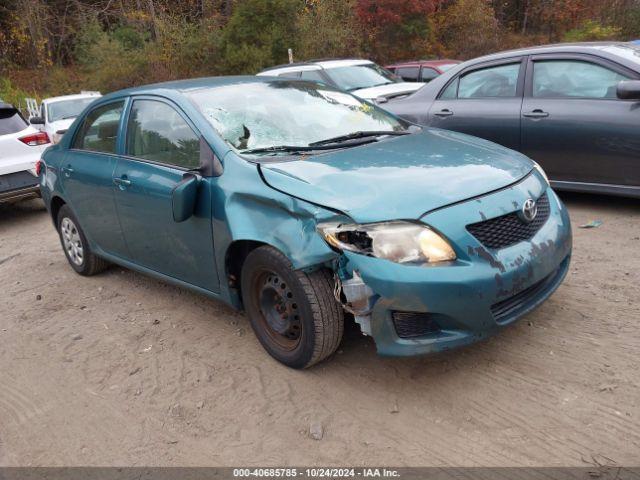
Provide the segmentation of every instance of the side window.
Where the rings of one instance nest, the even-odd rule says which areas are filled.
[[[395,73],[405,81],[416,82],[418,81],[419,73],[419,67],[399,67]]]
[[[289,71],[287,72],[285,72],[278,75],[278,77],[291,78],[296,78],[294,79],[300,78],[301,71]]]
[[[319,70],[305,70],[301,72],[300,78],[303,80],[309,80],[314,81],[325,82],[325,81],[321,74]]]
[[[435,69],[428,67],[423,67],[422,70],[421,77],[421,81],[426,82],[428,82],[439,76],[439,74]]]
[[[458,92],[458,98],[481,98],[504,97],[515,97],[516,93],[518,78],[521,64],[519,62],[514,64],[495,66],[473,71],[460,77]]]
[[[616,98],[616,87],[619,82],[629,78],[603,66],[583,61],[575,60],[546,60],[534,62],[533,83],[533,96],[551,98]]]
[[[118,130],[123,110],[124,101],[120,101],[98,107],[92,110],[85,118],[74,139],[72,148],[114,154],[116,153],[117,139]]]
[[[456,78],[455,80],[450,83],[440,95],[439,99],[456,99],[457,97],[457,92],[458,88],[459,78]]]
[[[190,169],[199,167],[200,149],[200,142],[199,138],[178,112],[173,108],[165,103],[151,100],[135,100],[132,106],[127,125],[126,155],[156,162]]]

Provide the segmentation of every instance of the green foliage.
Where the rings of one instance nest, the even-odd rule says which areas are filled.
[[[21,108],[25,108],[26,105],[25,98],[34,97],[35,93],[30,93],[13,85],[9,78],[4,77],[0,77],[0,99],[17,107]]]
[[[618,38],[621,32],[621,28],[610,26],[604,26],[597,22],[592,20],[586,20],[580,27],[568,31],[564,37],[564,41],[571,42],[613,40]]]
[[[254,73],[265,67],[286,62],[288,58],[287,49],[295,46],[296,18],[302,6],[301,0],[245,0],[237,5],[223,32],[221,42],[221,48],[225,70],[239,74]]]
[[[143,48],[150,36],[149,32],[140,32],[131,26],[123,25],[113,29],[112,38],[122,45],[123,48],[127,50],[138,50]]]
[[[297,36],[295,46],[295,52],[296,58],[303,59],[337,57],[362,56],[362,32],[355,18],[355,0],[321,0],[310,4],[301,12],[297,22]]]
[[[443,47],[443,53],[447,56],[454,56],[464,59],[472,58],[498,50],[500,45],[498,31],[498,25],[493,8],[487,0],[458,0],[437,15],[434,22],[438,33],[436,38]]]

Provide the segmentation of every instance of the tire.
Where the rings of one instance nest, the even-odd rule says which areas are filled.
[[[71,210],[67,205],[63,205],[58,214],[56,223],[61,243],[64,253],[72,268],[79,274],[85,276],[90,276],[95,275],[105,270],[109,266],[108,262],[97,256],[91,251],[90,247],[77,219]]]
[[[335,352],[341,341],[344,328],[343,310],[333,296],[333,277],[328,270],[318,270],[310,273],[294,270],[288,258],[273,247],[263,246],[253,250],[247,257],[241,270],[241,289],[244,306],[255,334],[263,346],[272,357],[289,367],[298,369],[307,368],[323,360]]]

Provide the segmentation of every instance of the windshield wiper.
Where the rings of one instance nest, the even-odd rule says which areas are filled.
[[[307,146],[277,145],[276,146],[264,147],[249,149],[241,150],[240,153],[244,154],[263,153],[282,152],[293,153],[298,152],[318,150],[319,149]]]
[[[388,135],[393,136],[407,135],[413,132],[407,131],[395,131],[359,131],[344,135],[334,137],[310,143],[309,146],[318,146],[342,142],[355,139],[359,139],[369,137],[376,137]]]

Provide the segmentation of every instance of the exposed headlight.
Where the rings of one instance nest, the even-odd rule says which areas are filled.
[[[534,167],[543,177],[548,185],[550,184],[549,179],[547,175],[541,166],[536,162],[532,160]]]
[[[456,254],[446,240],[437,233],[425,225],[407,222],[398,221],[373,224],[356,225],[318,224],[318,230],[328,243],[336,249],[350,251],[389,260],[398,263],[432,263],[456,260]]]

